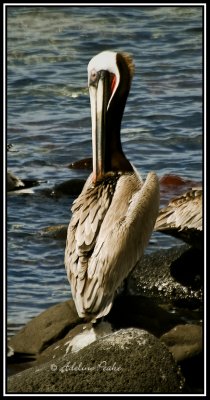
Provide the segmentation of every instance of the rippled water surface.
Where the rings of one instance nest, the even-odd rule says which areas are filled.
[[[202,154],[203,138],[202,115],[202,7],[148,6],[107,7],[103,6],[64,7],[14,6],[7,9],[7,143],[14,145],[7,154],[7,168],[22,178],[31,178],[43,180],[40,186],[35,187],[33,194],[7,194],[7,304],[8,330],[10,334],[47,307],[70,297],[70,288],[67,280],[63,262],[65,241],[43,237],[39,233],[45,227],[69,222],[73,196],[63,196],[56,198],[45,194],[56,185],[72,178],[87,178],[89,171],[66,168],[71,162],[91,156],[91,126],[89,96],[87,88],[87,65],[92,56],[104,50],[126,51],[133,55],[136,70],[122,123],[122,138],[123,148],[128,158],[144,176],[150,170],[155,170],[161,178],[165,174],[176,174],[183,178],[200,182],[202,178]],[[155,233],[150,242],[147,252],[176,245],[176,240]]]

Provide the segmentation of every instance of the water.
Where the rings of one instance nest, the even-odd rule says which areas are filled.
[[[145,177],[149,170],[155,170],[160,177],[166,174],[175,174],[184,178],[200,182],[202,178],[202,154],[203,138],[202,115],[202,38],[203,26],[202,7],[196,6],[155,6],[126,6],[120,7],[108,6],[52,6],[9,6],[7,11],[7,143],[13,144],[13,150],[7,153],[7,168],[22,178],[41,179],[45,181],[30,194],[8,194],[7,199],[7,310],[8,332],[10,336],[33,317],[49,306],[68,299],[71,295],[64,267],[64,253],[65,241],[41,237],[38,232],[46,226],[69,223],[70,207],[74,197],[64,196],[57,199],[45,195],[45,190],[72,178],[86,178],[89,172],[82,170],[71,170],[66,167],[71,162],[91,156],[91,126],[89,97],[87,87],[87,65],[92,56],[106,49],[129,52],[134,58],[136,69],[122,124],[122,138],[123,148],[128,158]],[[176,245],[178,241],[155,233],[150,242],[147,252]]]

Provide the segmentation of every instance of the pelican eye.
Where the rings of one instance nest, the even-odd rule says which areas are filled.
[[[91,72],[90,78],[92,82],[95,82],[97,79],[98,75],[96,70],[94,68]]]

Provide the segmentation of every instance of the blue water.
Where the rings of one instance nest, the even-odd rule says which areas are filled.
[[[151,170],[155,170],[161,178],[164,174],[176,174],[183,178],[200,182],[202,178],[203,119],[202,110],[202,47],[203,19],[201,6],[146,6],[81,6],[50,7],[42,6],[16,6],[7,8],[7,142],[14,145],[7,155],[7,168],[22,178],[40,179],[44,181],[30,194],[8,194],[7,199],[7,309],[8,331],[11,335],[31,318],[55,303],[69,299],[71,295],[64,267],[64,253],[65,241],[42,237],[38,234],[44,227],[68,223],[70,218],[70,207],[74,197],[64,196],[56,199],[45,195],[45,189],[52,189],[54,185],[72,178],[86,178],[90,172],[83,170],[74,170],[66,167],[72,162],[91,156],[91,128],[89,96],[87,86],[87,65],[92,56],[106,49],[129,52],[133,56],[136,69],[122,124],[122,144],[127,157],[144,176]],[[160,248],[167,248],[177,244],[177,240],[158,234],[152,236],[147,252],[151,252]]]

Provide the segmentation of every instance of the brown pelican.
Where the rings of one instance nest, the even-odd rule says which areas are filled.
[[[109,51],[105,51],[92,58],[88,65],[88,82],[91,106],[92,132],[93,171],[87,180],[79,197],[74,201],[72,209],[72,218],[68,228],[65,255],[65,265],[73,297],[79,316],[93,322],[98,318],[105,316],[110,311],[116,291],[134,267],[142,255],[151,235],[159,211],[159,183],[157,175],[153,172],[148,173],[145,183],[124,155],[121,144],[120,137],[121,122],[134,71],[134,66],[131,57],[124,53],[116,53]]]
[[[197,188],[193,188],[185,193],[171,200],[167,206],[161,209],[154,228],[156,230],[173,236],[179,238],[192,245],[199,248],[202,246],[203,239],[202,214],[202,188],[198,187]]]

